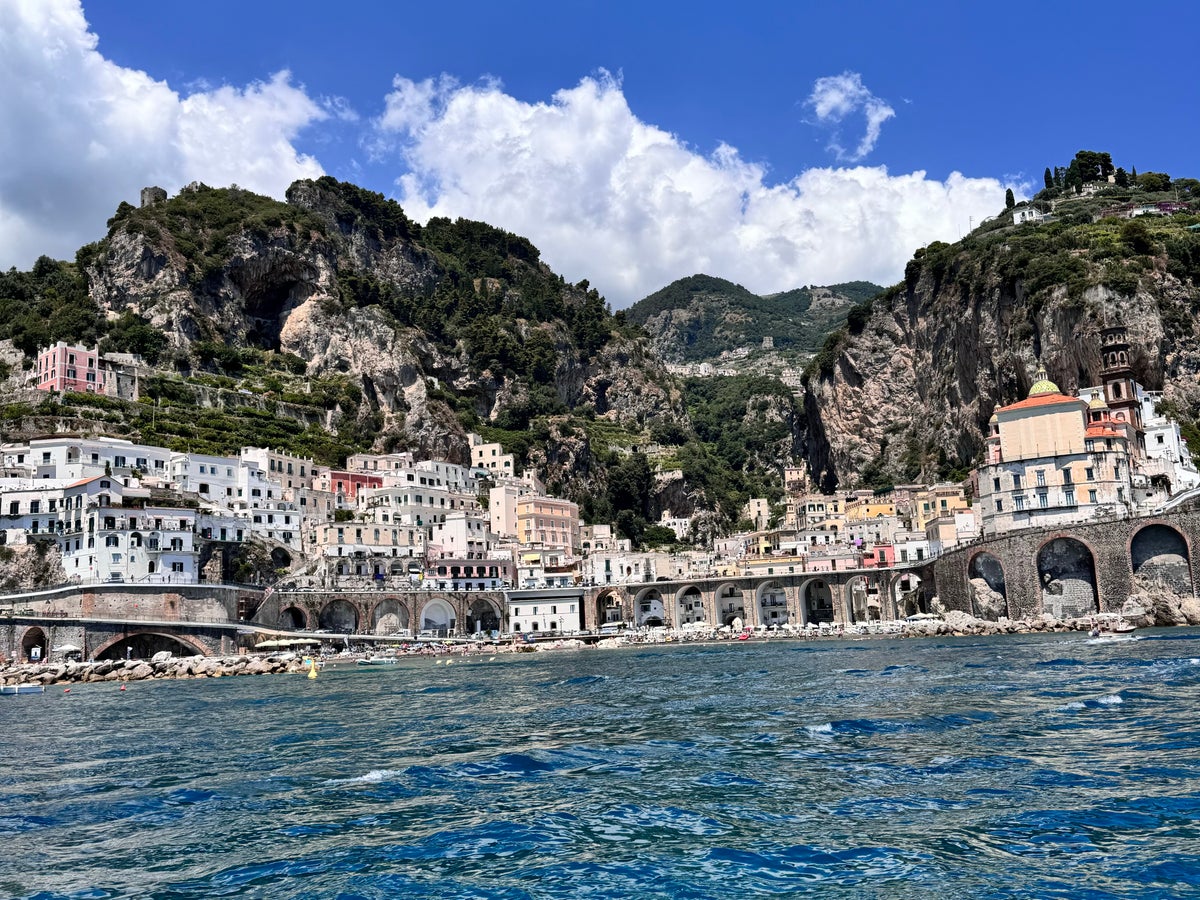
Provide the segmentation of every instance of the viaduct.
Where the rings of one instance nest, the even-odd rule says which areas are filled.
[[[832,622],[891,621],[928,608],[935,593],[943,606],[987,619],[1033,617],[1047,612],[1061,619],[1119,610],[1141,580],[1155,578],[1186,596],[1196,596],[1197,574],[1192,550],[1200,536],[1200,511],[1183,511],[1156,516],[1017,532],[958,548],[918,567],[799,573],[782,558],[776,572],[528,591],[426,591],[382,583],[377,589],[354,591],[273,591],[230,585],[74,585],[0,598],[0,655],[13,661],[47,657],[56,647],[75,646],[88,659],[146,656],[165,648],[180,655],[229,653],[252,646],[261,638],[314,630],[376,639],[408,630],[452,634],[509,629],[509,608],[560,601],[576,603],[576,618],[547,622],[540,631],[594,629],[618,621],[633,626],[733,625],[738,619],[745,627]]]

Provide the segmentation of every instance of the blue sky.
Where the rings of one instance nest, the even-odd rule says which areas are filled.
[[[435,213],[479,218],[530,236],[550,264],[571,280],[587,278],[620,307],[682,275],[705,270],[765,291],[858,278],[894,282],[914,248],[934,239],[951,239],[1003,205],[1004,187],[1039,186],[1044,166],[1066,163],[1078,148],[1109,150],[1117,164],[1195,177],[1200,85],[1185,49],[1200,22],[1195,5],[1167,2],[1144,14],[1127,4],[803,3],[347,3],[102,0],[8,0],[0,6],[0,77],[18,87],[0,100],[0,265],[27,265],[40,251],[62,256],[103,233],[105,217],[142,184],[235,183],[278,196],[293,178],[328,173],[396,197],[418,220]]]

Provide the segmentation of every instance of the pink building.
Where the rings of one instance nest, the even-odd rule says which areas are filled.
[[[895,546],[889,543],[879,543],[864,551],[862,564],[863,568],[892,568],[895,564]]]
[[[343,470],[328,469],[319,471],[315,484],[318,489],[334,493],[347,502],[354,502],[360,489],[367,488],[377,488],[382,486],[383,480],[380,475],[350,472]]]
[[[35,375],[36,381],[35,387],[40,390],[102,393],[106,392],[105,375],[100,366],[100,355],[97,349],[90,350],[83,347],[69,346],[62,341],[39,353]]]

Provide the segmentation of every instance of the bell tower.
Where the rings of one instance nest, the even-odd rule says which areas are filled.
[[[1129,428],[1132,447],[1138,456],[1145,456],[1145,438],[1138,387],[1134,379],[1126,328],[1119,325],[1105,328],[1101,331],[1102,379],[1105,400],[1111,411],[1112,422]]]

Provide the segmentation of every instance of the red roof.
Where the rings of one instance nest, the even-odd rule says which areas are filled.
[[[1067,396],[1060,393],[1051,393],[1053,394],[1036,395],[1001,408],[996,413],[1046,406],[1072,404],[1081,409],[1086,407],[1086,402],[1076,397]]]

